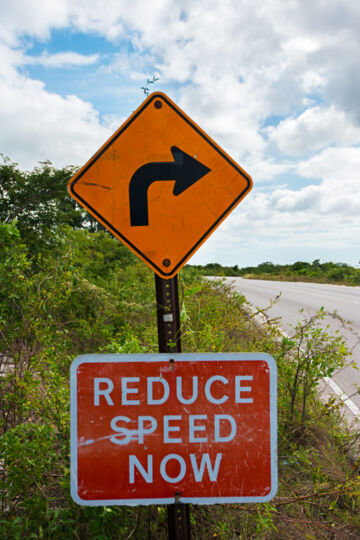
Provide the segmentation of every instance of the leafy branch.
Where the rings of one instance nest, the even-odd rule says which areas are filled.
[[[153,84],[159,80],[159,77],[152,76],[154,77],[151,79],[148,78],[145,86],[142,86],[141,88],[146,96],[148,96],[150,92],[150,90],[148,86],[147,85]]]

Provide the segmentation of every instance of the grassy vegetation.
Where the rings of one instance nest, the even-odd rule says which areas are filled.
[[[53,248],[36,260],[30,256],[14,227],[2,225],[1,244],[5,256],[1,264],[0,351],[15,358],[15,369],[0,382],[1,414],[0,425],[2,433],[0,455],[4,469],[0,485],[2,500],[0,535],[4,538],[146,538],[166,538],[165,508],[81,508],[72,503],[69,493],[69,365],[79,352],[155,352],[157,348],[153,277],[149,271],[106,233],[64,229],[59,232]],[[309,538],[356,538],[360,535],[359,502],[360,490],[355,439],[338,428],[336,407],[321,405],[315,398],[316,385],[320,377],[328,375],[345,360],[346,349],[340,337],[331,337],[317,327],[317,320],[297,328],[293,338],[280,340],[276,326],[270,321],[265,329],[259,327],[244,308],[244,299],[221,284],[204,281],[196,271],[190,269],[182,273],[180,281],[184,351],[263,351],[273,354],[279,367],[279,452],[280,486],[278,496],[270,504],[191,507],[193,538],[286,538],[307,533]],[[305,347],[304,352],[298,350],[300,339]]]
[[[69,213],[64,211],[48,222],[22,221],[20,212],[16,223],[3,218],[0,225],[0,362],[4,355],[14,359],[14,368],[0,380],[0,537],[6,539],[40,538],[53,539],[161,539],[167,537],[166,507],[79,507],[71,501],[69,488],[69,366],[78,353],[115,352],[157,352],[157,337],[153,274],[125,248],[106,233],[82,222],[76,213],[77,225],[69,219]],[[279,454],[279,490],[275,499],[268,504],[199,506],[190,507],[193,539],[360,538],[360,509],[359,442],[357,436],[340,426],[338,409],[334,403],[321,404],[316,397],[316,387],[322,376],[329,376],[346,361],[347,350],[340,335],[331,336],[319,326],[324,312],[297,327],[290,338],[282,338],[274,321],[268,320],[265,326],[260,327],[246,309],[245,299],[221,283],[208,282],[195,268],[186,268],[179,276],[183,352],[260,351],[271,353],[278,364]],[[55,211],[58,195],[50,192],[49,198]],[[60,178],[66,182],[66,170]]]
[[[317,259],[311,263],[302,261],[298,261],[293,264],[285,265],[274,264],[271,262],[264,262],[255,267],[248,267],[240,268],[236,265],[232,267],[227,266],[223,266],[217,263],[210,263],[204,266],[192,266],[204,275],[215,276],[237,276],[249,279],[282,280],[280,281],[295,281],[342,284],[349,285],[360,285],[360,268],[355,268],[345,263],[326,262],[322,263]]]

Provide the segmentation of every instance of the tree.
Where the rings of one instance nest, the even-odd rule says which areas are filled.
[[[2,156],[3,162],[0,166],[0,221],[7,223],[15,221],[22,237],[30,247],[36,251],[40,244],[44,245],[49,241],[51,234],[63,225],[69,225],[75,228],[81,228],[91,223],[86,212],[76,204],[74,200],[67,194],[67,183],[75,171],[75,167],[67,167],[56,170],[49,161],[43,162],[31,172],[21,172],[16,163],[12,163],[9,158]]]

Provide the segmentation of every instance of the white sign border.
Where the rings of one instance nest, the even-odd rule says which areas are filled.
[[[202,504],[247,503],[262,503],[270,501],[276,494],[278,486],[277,433],[277,368],[276,363],[272,356],[266,353],[147,353],[145,354],[86,354],[78,356],[71,364],[70,373],[70,415],[71,419],[70,438],[71,478],[71,498],[78,504],[84,506],[129,506],[183,503]],[[78,496],[77,435],[77,369],[83,363],[99,363],[116,362],[120,363],[131,362],[162,362],[170,359],[187,362],[212,361],[264,361],[268,364],[270,373],[270,447],[271,469],[271,489],[268,495],[261,497],[193,497],[167,498],[125,499],[84,500]]]

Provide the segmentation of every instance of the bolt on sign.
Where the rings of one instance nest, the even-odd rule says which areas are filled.
[[[198,126],[176,105],[165,94],[156,92],[150,95],[129,118],[73,177],[68,185],[70,195],[149,266],[162,278],[170,278],[176,275],[186,262],[251,189],[252,181],[249,175],[237,164]]]
[[[276,363],[268,354],[248,353],[163,354],[116,355],[83,355],[75,359],[71,367],[71,494],[76,503],[83,505],[133,505],[170,504],[176,502],[201,504],[249,502],[267,502],[276,494],[277,485],[276,447],[277,443],[276,386]]]

